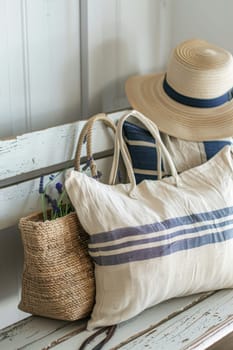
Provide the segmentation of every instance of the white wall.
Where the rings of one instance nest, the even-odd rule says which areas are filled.
[[[147,73],[157,71],[162,69],[164,65],[164,53],[169,45],[170,35],[169,24],[169,12],[170,2],[157,0],[84,0],[86,5],[87,21],[87,53],[86,96],[89,103],[86,107],[85,114],[89,115],[101,110],[108,111],[121,108],[128,106],[124,88],[125,81],[130,75]]]
[[[168,23],[170,0],[164,0],[0,0],[0,37],[1,41],[0,54],[0,138],[15,135],[81,119],[97,112],[110,111],[128,106],[124,91],[124,84],[127,77],[132,74],[139,73],[145,73],[159,69],[163,66],[165,53],[169,44],[170,29]]]
[[[16,135],[21,133],[77,120],[80,113],[80,43],[79,20],[79,0],[0,0],[0,77],[0,137]]]
[[[233,2],[232,0],[171,0],[172,8],[172,21],[171,42],[172,48],[180,42],[189,38],[197,38],[204,39],[212,43],[225,48],[233,53],[233,42],[232,38],[233,30],[232,24]]]
[[[193,37],[203,38],[222,46],[233,52],[232,27],[233,0],[79,0],[0,0],[0,123],[0,138],[19,134],[77,120],[101,111],[108,111],[127,107],[128,103],[124,91],[125,80],[132,74],[154,72],[165,68],[168,55],[173,47],[181,41]]]

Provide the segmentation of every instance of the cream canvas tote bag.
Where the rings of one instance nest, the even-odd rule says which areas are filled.
[[[66,189],[77,212],[82,225],[89,235],[89,252],[95,264],[96,302],[88,325],[89,329],[116,324],[129,319],[146,309],[167,299],[200,292],[233,287],[233,150],[232,146],[226,146],[215,156],[204,164],[186,171],[178,175],[172,160],[161,139],[156,125],[140,113],[134,111],[120,118],[117,127],[113,168],[110,175],[110,185],[103,184],[73,169],[67,173]],[[139,119],[155,138],[159,153],[165,158],[170,168],[172,176],[157,181],[145,180],[136,185],[131,163],[122,135],[122,128],[129,115]],[[120,153],[126,166],[129,183],[114,185]]]

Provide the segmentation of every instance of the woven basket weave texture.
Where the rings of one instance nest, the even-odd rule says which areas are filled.
[[[24,268],[22,282],[22,293],[19,308],[24,311],[33,314],[57,319],[68,320],[76,320],[89,315],[93,307],[95,292],[94,272],[92,263],[88,254],[87,241],[88,237],[79,222],[77,215],[73,212],[63,217],[58,218],[54,220],[43,222],[41,214],[34,214],[21,219],[19,223],[24,250]]]

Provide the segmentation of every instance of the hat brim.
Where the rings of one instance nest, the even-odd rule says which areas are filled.
[[[184,105],[173,100],[166,94],[163,88],[164,73],[141,76],[134,76],[129,78],[126,82],[125,88],[127,97],[132,107],[140,112],[157,124],[158,128],[163,132],[181,139],[192,141],[214,140],[233,136],[233,99],[223,105],[212,108],[197,108]]]

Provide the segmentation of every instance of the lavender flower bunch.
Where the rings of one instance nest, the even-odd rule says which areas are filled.
[[[75,210],[74,209],[71,203],[64,187],[61,182],[54,182],[61,173],[56,174],[58,175],[49,175],[49,181],[44,185],[44,176],[40,176],[39,191],[41,199],[41,204],[43,216],[43,221],[49,220],[53,220],[59,217],[62,217]],[[51,209],[50,215],[48,215],[48,209]],[[53,192],[53,196],[51,193]],[[54,194],[55,189],[55,196]]]
[[[57,176],[63,175],[63,171],[55,175],[50,175],[48,183],[44,186],[44,176],[40,176],[39,191],[41,198],[41,204],[43,216],[44,221],[48,220],[52,220],[66,215],[74,210],[74,209],[66,191],[62,183],[54,181],[59,177]],[[82,168],[81,171],[86,173],[89,176],[91,176],[90,167],[91,161],[93,158],[91,157]],[[96,179],[98,182],[102,176],[102,172],[98,170],[97,175],[92,178]],[[50,195],[55,188],[55,197]],[[51,215],[48,216],[48,209],[51,209]],[[54,187],[54,182],[56,183]]]

